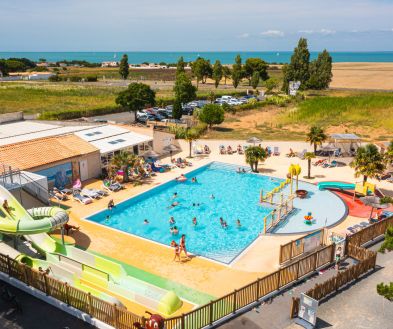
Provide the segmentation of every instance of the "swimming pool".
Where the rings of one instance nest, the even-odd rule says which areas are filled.
[[[269,191],[280,185],[283,180],[252,173],[237,174],[235,166],[217,162],[212,163],[186,174],[188,181],[183,183],[172,181],[159,186],[121,203],[111,212],[106,210],[91,216],[87,219],[110,227],[167,245],[173,240],[178,242],[181,234],[186,234],[187,244],[187,250],[195,254],[228,264],[255,240],[263,229],[263,219],[272,209],[259,206],[259,196],[260,190]],[[179,235],[175,236],[171,234],[169,220],[172,215],[179,230]],[[227,229],[223,229],[220,224],[220,216],[230,225]],[[174,208],[168,208],[175,199],[180,204]],[[192,223],[193,216],[197,218],[198,223],[195,227]],[[191,177],[197,177],[198,183],[191,183]],[[241,228],[235,224],[238,218],[241,223]],[[173,199],[174,192],[178,194],[177,198]],[[145,219],[149,220],[149,224],[144,224]],[[105,218],[110,215],[109,221]]]

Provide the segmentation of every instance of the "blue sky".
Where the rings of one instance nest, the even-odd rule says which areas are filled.
[[[326,1],[308,0],[165,0],[0,0],[0,51],[198,51],[215,51],[248,50],[262,51],[277,50],[292,50],[300,36],[307,36],[311,50],[328,49],[332,51],[362,51],[393,50],[393,0],[330,0]]]

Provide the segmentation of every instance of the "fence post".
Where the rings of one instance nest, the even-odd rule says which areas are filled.
[[[213,323],[213,301],[210,301],[209,308],[209,317],[210,315],[209,321],[210,327]]]
[[[48,283],[48,279],[46,274],[43,274],[45,287],[45,292],[48,297],[50,294],[50,288]]]
[[[259,278],[257,280],[256,294],[255,301],[258,301],[259,299],[260,282],[262,280]]]
[[[67,281],[65,284],[66,301],[66,302],[68,306],[70,305],[69,298],[69,289]]]
[[[235,288],[233,295],[233,314],[236,313],[237,296],[237,291]]]
[[[336,247],[335,243],[332,243],[331,246],[332,250],[331,248],[331,257],[330,262],[333,262],[335,259],[335,248],[336,250],[335,245]],[[347,244],[346,247],[347,249]]]
[[[88,304],[88,311],[90,316],[93,317],[93,310],[92,301],[91,294],[89,291],[87,296]]]
[[[25,280],[25,282],[28,286],[30,285],[29,280],[29,278],[27,272],[28,271],[26,265],[22,263],[20,263],[21,267],[22,267]]]
[[[186,314],[182,313],[181,318],[181,329],[185,329],[185,315]]]
[[[10,277],[11,275],[11,263],[10,258],[7,254],[7,261],[8,273]]]
[[[277,286],[277,290],[281,289],[280,288],[281,274],[281,269],[276,273],[278,273]]]
[[[118,315],[117,308],[116,304],[113,304],[113,319],[114,327],[117,328],[118,328]]]

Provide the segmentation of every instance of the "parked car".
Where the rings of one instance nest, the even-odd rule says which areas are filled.
[[[148,115],[146,114],[140,114],[142,115],[137,115],[137,119],[136,120],[137,122],[146,123],[148,120]]]
[[[158,114],[164,117],[164,118],[168,118],[169,116],[168,112],[164,109],[160,109],[157,111],[157,115]]]
[[[226,103],[229,105],[234,106],[243,104],[243,103],[236,99],[231,99]]]
[[[189,106],[183,106],[182,110],[182,114],[185,115],[192,115],[194,111],[194,108]]]

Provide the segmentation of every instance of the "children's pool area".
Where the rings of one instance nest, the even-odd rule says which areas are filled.
[[[283,180],[253,173],[236,173],[237,166],[225,164],[220,162],[214,162],[190,172],[185,176],[189,179],[185,182],[170,181],[116,205],[112,211],[105,210],[86,218],[91,221],[169,246],[172,240],[178,242],[182,234],[186,234],[187,250],[195,255],[202,256],[222,263],[229,264],[263,232],[263,218],[273,210],[270,206],[264,207],[259,204],[260,190],[270,191],[279,186]],[[295,199],[294,203],[295,209],[285,222],[277,228],[276,232],[286,234],[315,230],[324,226],[328,226],[340,220],[346,214],[346,207],[339,197],[328,191],[319,191],[315,185],[299,181],[299,188],[303,188],[309,191],[310,197],[306,199]],[[310,210],[313,214],[316,222],[311,226],[304,224],[304,217]],[[174,236],[169,229],[175,225],[180,232]],[[227,229],[221,226],[220,216],[228,225]],[[169,220],[172,215],[176,223],[170,225]],[[196,184],[190,180],[194,177],[198,178]],[[172,202],[178,202],[177,206],[171,207]],[[193,225],[193,217],[196,217],[197,224]],[[283,193],[289,194],[288,186]],[[237,226],[237,220],[241,222],[241,226]],[[176,192],[178,197],[173,197]]]

